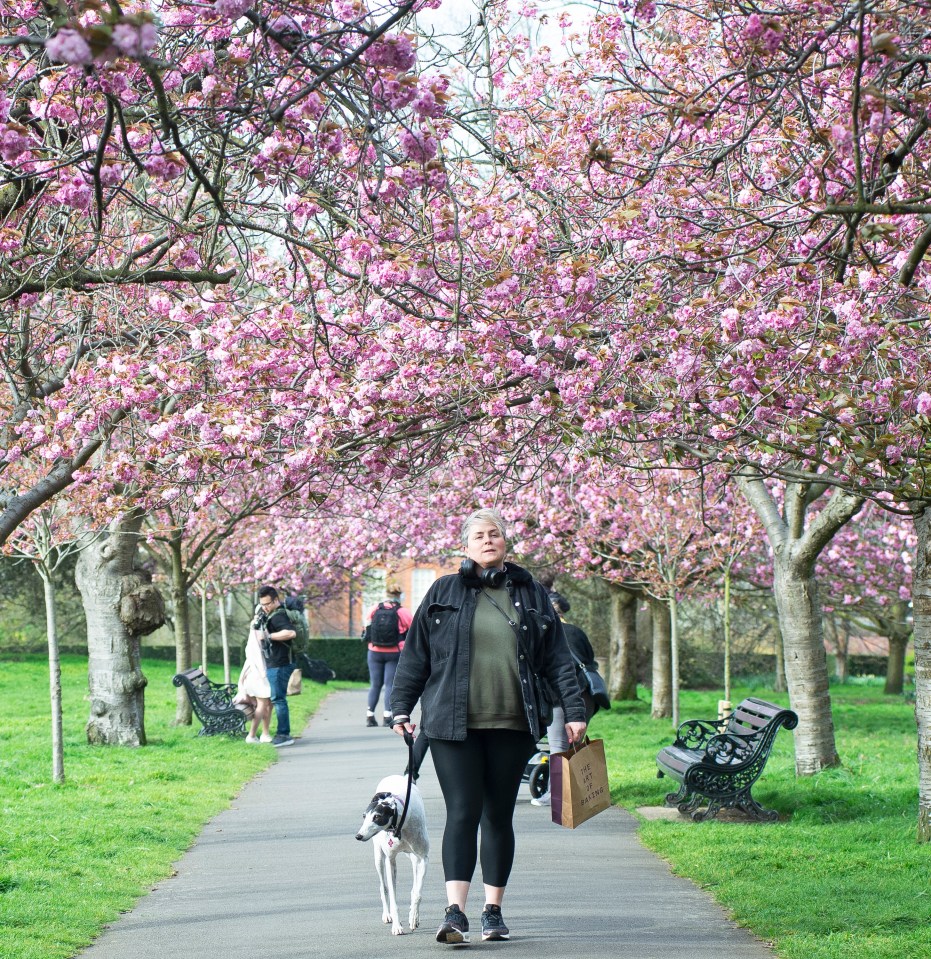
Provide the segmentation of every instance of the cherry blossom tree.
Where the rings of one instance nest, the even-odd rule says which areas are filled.
[[[923,542],[926,395],[927,233],[925,214],[927,130],[923,62],[929,42],[917,4],[892,2],[835,7],[786,1],[762,8],[755,5],[633,3],[602,9],[561,60],[541,50],[501,61],[503,99],[522,108],[501,109],[495,136],[506,162],[559,202],[570,231],[562,251],[567,258],[586,250],[607,315],[589,334],[589,353],[604,343],[613,368],[584,421],[592,448],[619,448],[618,436],[636,444],[658,436],[690,457],[729,463],[771,518],[759,485],[775,474],[799,484],[798,503],[825,484],[845,490],[820,512],[809,543],[821,549],[868,497],[887,493],[917,506],[919,543]],[[799,772],[811,772],[835,762],[820,625],[810,575],[815,557],[795,555],[770,521],[771,543],[787,558],[776,583],[782,618],[795,608],[796,629],[787,631],[787,660],[801,667],[789,687],[794,704],[826,734],[801,751]],[[920,603],[915,603],[920,744],[928,742],[929,716]],[[931,796],[928,764],[922,764],[922,797]],[[922,799],[919,828],[928,835],[928,802]]]
[[[901,694],[903,690],[905,654],[912,630],[910,604],[912,589],[912,565],[915,552],[914,533],[907,518],[871,504],[857,523],[846,528],[831,544],[821,557],[823,573],[819,574],[825,585],[827,610],[835,617],[888,638],[889,652],[885,688],[887,694]]]

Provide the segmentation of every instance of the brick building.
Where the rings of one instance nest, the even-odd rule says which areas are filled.
[[[388,580],[397,581],[403,589],[402,603],[414,613],[429,588],[438,577],[458,570],[460,559],[455,557],[445,564],[414,563],[403,561],[389,568],[375,568],[367,572],[364,577],[351,583],[345,594],[341,597],[316,607],[308,607],[307,614],[312,636],[360,636],[369,612],[375,604],[385,598],[385,586]]]

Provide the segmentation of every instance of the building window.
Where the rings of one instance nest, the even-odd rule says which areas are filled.
[[[429,588],[436,579],[436,571],[431,568],[416,568],[412,571],[411,578],[411,595],[408,603],[404,604],[412,611],[416,610]]]
[[[370,610],[385,598],[385,592],[387,573],[385,569],[376,568],[367,571],[363,574],[362,585],[362,595],[363,617],[367,616],[368,611]]]

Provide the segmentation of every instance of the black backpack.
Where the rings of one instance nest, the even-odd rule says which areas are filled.
[[[300,653],[296,660],[297,667],[301,670],[303,676],[316,682],[326,684],[329,680],[337,678],[335,672],[323,659],[311,659],[304,653]]]
[[[399,604],[386,602],[380,604],[375,610],[371,621],[366,630],[366,641],[378,647],[394,648],[399,644],[400,636],[398,613]]]

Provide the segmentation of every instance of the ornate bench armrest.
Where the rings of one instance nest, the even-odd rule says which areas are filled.
[[[727,720],[707,720],[695,719],[681,723],[677,730],[677,736],[674,745],[684,748],[693,749],[699,749],[704,748],[709,739],[722,733],[727,725]]]
[[[210,682],[209,691],[205,691],[201,694],[203,698],[213,709],[233,706],[233,698],[235,697],[238,687],[235,683],[226,684],[214,683]]]
[[[747,736],[731,733],[723,733],[712,737],[706,742],[705,749],[706,759],[719,765],[727,765],[746,762],[756,754],[764,740],[756,733]]]

